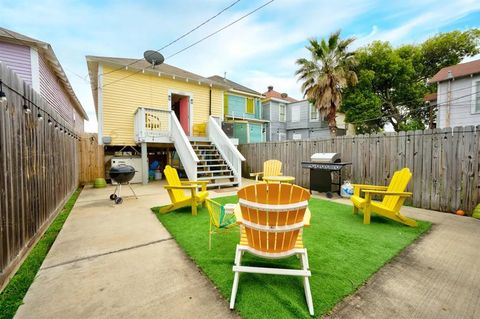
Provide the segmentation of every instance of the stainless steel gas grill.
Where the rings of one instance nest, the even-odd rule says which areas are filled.
[[[311,161],[303,161],[301,164],[304,169],[310,169],[310,192],[313,190],[320,192],[327,192],[327,197],[332,198],[332,192],[336,192],[340,195],[340,187],[342,183],[342,176],[341,172],[342,168],[352,163],[347,162],[341,162],[340,154],[336,153],[316,153],[311,156]]]

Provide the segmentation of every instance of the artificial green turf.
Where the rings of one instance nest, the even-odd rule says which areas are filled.
[[[416,229],[373,215],[370,225],[362,225],[363,215],[353,215],[351,206],[311,198],[309,206],[312,213],[311,226],[304,230],[304,244],[307,249],[312,275],[310,282],[316,316],[326,313],[343,298],[353,292],[386,263],[430,227],[429,223],[420,221]],[[189,207],[169,214],[161,215],[157,207],[152,209],[158,218],[180,245],[192,259],[205,273],[226,298],[230,299],[233,277],[232,268],[236,245],[239,239],[238,228],[231,232],[214,235],[212,239],[212,250],[208,251],[208,241],[209,217],[205,207],[199,210],[198,216],[192,216]],[[309,317],[304,295],[303,285],[301,277],[277,276],[245,273],[241,275],[235,308],[243,318],[292,318]],[[245,254],[241,263],[247,265],[299,268],[300,264],[296,257],[274,261],[261,259]],[[236,196],[214,199],[223,204],[237,202]]]
[[[72,195],[61,211],[48,228],[44,234],[31,251],[18,270],[0,295],[0,319],[8,319],[13,318],[19,306],[23,303],[23,299],[34,279],[41,265],[62,227],[74,205],[81,191],[79,187]]]

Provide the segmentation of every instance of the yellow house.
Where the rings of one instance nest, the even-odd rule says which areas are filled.
[[[175,159],[179,159],[179,165],[190,180],[208,180],[212,186],[232,186],[241,184],[241,163],[244,159],[230,140],[221,129],[221,122],[224,116],[224,91],[230,87],[201,76],[167,64],[161,64],[153,67],[147,61],[123,58],[86,56],[98,124],[99,142],[105,146],[106,155],[122,154],[125,149],[141,154],[142,164],[142,182],[147,183],[149,175],[149,164],[155,162],[160,163],[160,168],[173,163]]]

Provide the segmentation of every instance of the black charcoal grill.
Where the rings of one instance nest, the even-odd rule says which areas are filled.
[[[332,192],[337,192],[340,196],[340,188],[342,181],[341,169],[347,165],[352,165],[348,162],[341,162],[340,154],[336,153],[316,153],[311,156],[311,161],[304,161],[301,163],[303,168],[310,169],[310,194],[312,190],[320,192],[326,192],[328,198],[332,198]]]
[[[120,164],[112,167],[109,172],[111,180],[117,183],[114,193],[110,195],[110,199],[114,201],[116,205],[117,204],[122,204],[123,200],[120,194],[122,185],[127,185],[130,189],[136,198],[137,198],[136,194],[130,184],[130,180],[131,181],[135,175],[135,170],[132,166],[124,164]]]

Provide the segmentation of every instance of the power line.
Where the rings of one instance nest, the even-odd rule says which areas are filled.
[[[207,39],[220,32],[238,22],[249,16],[254,13],[260,10],[264,7],[275,1],[276,0],[271,0],[253,10],[234,21],[230,23],[216,31],[199,40],[188,46],[182,49],[167,57],[168,59],[173,57],[182,52],[190,48]]]
[[[476,92],[461,96],[446,102],[440,103],[433,105],[428,105],[417,108],[412,112],[418,112],[419,110],[428,109],[431,107],[438,107],[438,106],[450,104],[452,106],[468,106],[472,104],[470,103],[450,103],[453,101],[478,94],[480,94],[480,92]],[[355,121],[356,122],[347,122],[350,124],[359,124],[363,123],[382,119],[389,118],[393,115],[391,114],[387,114],[389,115],[384,115],[373,118]]]
[[[226,29],[231,26],[247,17],[263,8],[264,7],[275,1],[276,0],[271,0],[244,15],[230,23],[221,28],[186,47],[167,57],[166,59],[169,59],[178,54],[190,48],[220,32]],[[116,80],[103,85],[102,84],[102,88],[106,87],[107,86],[121,81],[134,75],[144,71],[146,69],[142,69]],[[124,65],[121,69],[125,69]]]
[[[158,52],[170,46],[175,43],[184,38],[212,20],[220,15],[238,3],[241,0],[237,0],[228,6],[223,9],[213,16],[206,20],[189,31],[169,43],[158,49],[154,51]],[[102,75],[111,73],[116,72],[143,60],[143,58],[134,61],[120,68],[116,69],[103,73],[102,74]]]

